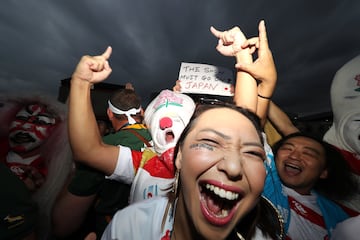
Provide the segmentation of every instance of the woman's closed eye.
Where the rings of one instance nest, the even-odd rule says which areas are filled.
[[[213,151],[216,146],[220,144],[219,143],[212,139],[201,139],[200,142],[192,144],[191,146],[190,144],[190,148],[197,149],[203,148],[208,150]]]
[[[252,150],[248,150],[250,151],[246,151],[245,153],[260,159],[260,160],[264,161],[266,159],[265,157],[265,153],[262,151]]]

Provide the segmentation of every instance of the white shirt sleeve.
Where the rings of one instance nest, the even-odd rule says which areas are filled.
[[[133,164],[132,157],[131,149],[127,147],[119,145],[119,153],[117,161],[116,167],[112,175],[105,178],[109,179],[124,182],[128,184],[132,184],[134,177],[134,168]]]

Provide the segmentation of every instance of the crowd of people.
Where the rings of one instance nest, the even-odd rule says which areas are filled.
[[[343,66],[334,77],[331,92],[331,99],[334,116],[333,125],[322,139],[302,132],[294,126],[291,120],[271,99],[277,83],[277,72],[269,44],[264,20],[259,22],[257,36],[248,38],[238,26],[222,32],[211,26],[210,31],[218,41],[216,48],[220,55],[235,58],[236,83],[233,96],[227,100],[195,98],[181,92],[180,81],[175,81],[173,90],[163,89],[143,110],[140,97],[130,85],[114,93],[108,101],[107,115],[112,131],[105,129],[92,110],[91,93],[92,85],[106,80],[112,72],[111,61],[112,48],[108,47],[102,54],[95,56],[83,55],[72,74],[68,107],[47,99],[32,96],[28,98],[1,98],[1,177],[5,195],[1,212],[0,239],[160,239],[164,240],[187,239],[355,239],[360,230],[360,183],[359,104],[360,57],[356,58]],[[278,141],[272,142],[269,124],[279,137]]]

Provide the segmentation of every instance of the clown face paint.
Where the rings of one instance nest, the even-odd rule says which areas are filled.
[[[333,123],[330,129],[324,134],[324,140],[329,143],[334,145],[339,148],[356,154],[360,154],[360,76],[360,55],[359,55],[348,62],[339,69],[335,75],[331,85],[331,101],[333,116]]]
[[[187,123],[183,121],[183,119],[177,114],[179,113],[171,112],[167,112],[163,115],[159,115],[158,118],[159,116],[158,122],[154,122],[150,127],[150,128],[153,138],[154,143],[156,143],[156,146],[161,146],[164,150],[175,147],[177,141],[181,134]]]
[[[352,115],[348,118],[346,118],[346,123],[345,121],[343,125],[344,131],[343,129],[344,135],[344,139],[345,141],[348,145],[355,153],[360,154],[360,113],[355,113],[357,114]]]
[[[178,93],[168,90],[163,90],[147,107],[144,115],[145,119],[144,120],[148,127],[153,139],[155,151],[160,154],[175,146],[181,134],[191,117],[195,108],[195,103],[190,97],[184,94]]]
[[[9,135],[9,142],[11,150],[18,153],[25,153],[35,149],[45,142],[48,137],[51,133],[53,129],[57,122],[55,116],[49,112],[45,106],[37,104],[31,104],[26,106],[17,113],[15,120],[11,123]]]

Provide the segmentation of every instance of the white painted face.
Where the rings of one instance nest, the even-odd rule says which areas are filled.
[[[360,154],[360,112],[355,113],[357,114],[352,115],[348,118],[346,118],[346,121],[342,124],[343,126],[343,136],[344,140],[350,148],[350,149],[358,154]],[[359,109],[360,107],[360,102],[359,104]]]
[[[51,133],[53,128],[56,124],[56,118],[50,113],[48,111],[45,106],[37,104],[30,104],[21,109],[17,114],[10,127],[9,138],[9,142],[11,150],[20,153],[28,152],[38,147],[45,142]]]
[[[331,101],[333,116],[333,124],[324,137],[324,140],[342,149],[359,154],[360,154],[360,55],[347,63],[338,70],[332,82],[331,89]]]
[[[155,151],[160,154],[171,148],[175,147],[176,143],[185,127],[188,123],[192,115],[195,108],[195,104],[189,96],[168,90],[163,90],[146,108],[144,116],[145,120],[153,139]]]
[[[152,121],[150,128],[154,145],[158,147],[155,149],[165,149],[163,150],[169,149],[175,147],[176,143],[180,136],[187,123],[183,121],[183,119],[177,113],[173,112],[165,112],[156,116],[157,121]]]

